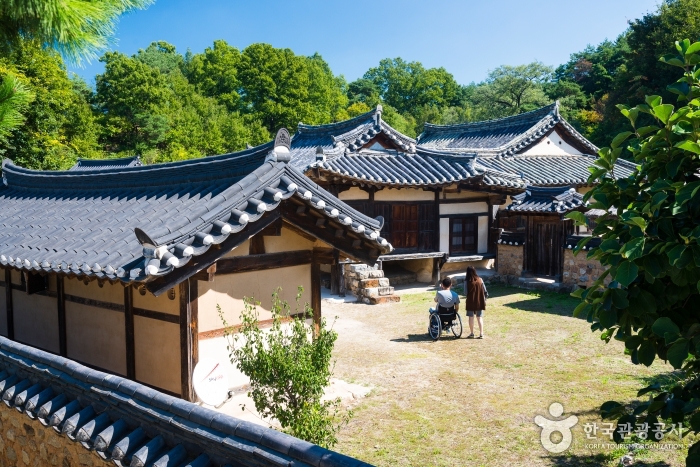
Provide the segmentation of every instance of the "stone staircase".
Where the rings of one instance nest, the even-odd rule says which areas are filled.
[[[400,302],[400,297],[394,293],[394,287],[390,285],[390,279],[384,276],[384,271],[374,266],[370,266],[363,264],[347,264],[345,268],[346,289],[357,297],[358,301],[368,304],[379,304],[396,302]]]

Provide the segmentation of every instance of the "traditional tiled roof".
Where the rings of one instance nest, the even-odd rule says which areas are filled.
[[[408,153],[415,153],[416,141],[394,129],[381,119],[382,107],[378,106],[374,110],[345,121],[331,124],[311,126],[300,123],[296,132],[293,136],[291,145],[292,165],[305,170],[316,161],[348,153],[356,152],[377,135],[383,135],[401,150]]]
[[[579,209],[584,208],[583,194],[577,192],[574,188],[562,187],[549,188],[528,186],[525,192],[512,197],[512,203],[506,207],[506,211],[519,212],[553,213],[560,214]]]
[[[426,123],[423,132],[417,139],[419,145],[431,149],[449,152],[459,152],[468,151],[477,153],[481,155],[511,155],[521,151],[537,142],[556,127],[571,138],[583,153],[596,154],[598,149],[577,131],[560,115],[558,102],[551,105],[529,112],[505,118],[479,122],[474,122],[452,125],[435,125]]]
[[[513,156],[503,157],[477,157],[478,164],[497,172],[506,173],[521,177],[529,185],[547,186],[578,185],[586,184],[590,173],[588,169],[597,158],[591,155],[562,155],[542,156],[518,154]],[[615,177],[622,178],[629,176],[634,170],[636,164],[623,160],[617,160],[615,168]]]
[[[475,162],[476,158],[473,154],[444,154],[417,147],[416,153],[407,153],[390,150],[376,151],[363,149],[358,153],[344,154],[313,163],[310,167],[318,169],[331,177],[335,176],[351,181],[371,185],[404,186],[444,186],[469,180],[475,183],[520,188],[524,188],[525,182],[517,176],[489,169]]]
[[[68,170],[72,171],[93,170],[97,168],[104,169],[109,169],[140,166],[142,165],[139,155],[134,157],[111,159],[81,159],[79,158],[75,165]]]
[[[288,200],[305,205],[357,238],[358,245],[376,249],[379,254],[388,253],[392,248],[379,234],[381,223],[360,213],[324,190],[286,162],[278,161],[271,144],[238,153],[201,159],[139,167],[101,168],[79,171],[33,171],[15,166],[8,160],[3,161],[3,184],[0,188],[0,263],[29,271],[42,271],[126,281],[148,281],[171,272],[240,231],[244,230]],[[362,258],[362,248],[351,248],[347,256]],[[137,240],[136,227],[147,233]]]
[[[297,466],[302,467],[360,467],[369,465],[353,458],[328,450],[277,431],[247,422],[162,393],[130,380],[88,368],[68,359],[0,337],[0,393],[3,402],[31,419],[35,419],[76,443],[119,466],[197,467],[218,466],[265,467]]]

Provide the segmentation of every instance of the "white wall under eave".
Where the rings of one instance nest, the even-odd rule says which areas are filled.
[[[397,189],[393,188],[386,188],[375,192],[375,201],[434,201],[435,197],[435,193],[431,191],[426,191],[421,189],[409,188],[401,188]]]
[[[478,236],[477,249],[477,253],[482,254],[488,252],[488,216],[479,216],[477,223]]]
[[[540,155],[544,156],[553,155],[579,155],[581,152],[566,142],[562,136],[555,130],[548,136],[543,138],[533,146],[522,154],[529,155]]]
[[[440,232],[439,239],[439,245],[440,251],[445,253],[449,252],[449,240],[450,218],[440,218],[439,223]]]
[[[488,212],[488,204],[485,202],[473,202],[471,203],[441,203],[439,207],[439,214],[442,215],[469,214]]]
[[[340,192],[338,196],[340,200],[348,201],[347,200],[369,200],[369,192],[362,190],[358,187],[352,187],[345,191]]]

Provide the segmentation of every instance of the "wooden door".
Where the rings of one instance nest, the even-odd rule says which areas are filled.
[[[392,229],[391,242],[395,249],[418,249],[418,229],[419,225],[418,218],[418,205],[394,204],[392,207]]]
[[[533,219],[528,237],[526,258],[527,256],[527,270],[535,275],[552,276],[557,276],[561,274],[562,246],[562,222],[558,219]]]
[[[436,207],[435,203],[423,203],[418,206],[419,227],[418,238],[418,247],[419,251],[434,251],[437,249],[436,244],[437,236]]]
[[[473,216],[464,218],[454,218],[450,219],[450,254],[473,254],[477,252],[477,217]]]

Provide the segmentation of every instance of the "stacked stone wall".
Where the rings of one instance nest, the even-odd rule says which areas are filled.
[[[500,276],[511,276],[520,277],[523,271],[523,262],[524,258],[523,251],[524,247],[522,245],[516,246],[512,245],[498,244],[497,251],[497,271]]]
[[[95,451],[88,451],[79,443],[71,441],[65,436],[59,435],[53,428],[44,426],[37,420],[33,420],[13,408],[9,408],[4,404],[0,404],[0,467],[21,466],[53,466],[66,467],[73,466],[104,467],[113,466],[113,464],[99,457]]]
[[[564,249],[564,260],[562,276],[562,284],[573,287],[575,286],[584,287],[588,287],[602,275],[605,269],[598,260],[588,259],[585,251],[581,251],[578,255],[574,255],[572,250],[568,249]],[[612,280],[608,275],[605,280],[606,285]]]
[[[394,288],[389,284],[389,279],[384,277],[384,271],[375,266],[370,266],[363,264],[347,264],[345,267],[345,272],[346,290],[356,296],[358,301],[368,304],[379,304],[400,301],[400,297],[394,294]]]

